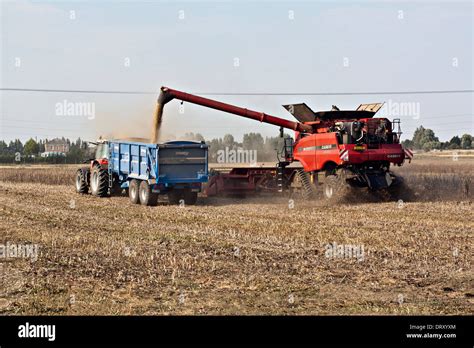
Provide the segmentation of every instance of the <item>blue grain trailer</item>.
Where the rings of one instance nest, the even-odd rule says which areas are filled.
[[[172,141],[160,144],[115,140],[101,141],[97,146],[95,159],[91,160],[90,166],[79,169],[76,174],[76,191],[80,193],[88,193],[90,188],[91,194],[102,197],[126,189],[132,203],[140,203],[144,205],[156,205],[159,194],[167,194],[170,204],[177,204],[182,200],[185,204],[192,205],[196,203],[198,193],[202,188],[202,184],[208,181],[208,146],[203,142],[181,141]]]

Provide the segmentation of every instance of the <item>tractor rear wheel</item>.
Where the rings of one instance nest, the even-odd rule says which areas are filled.
[[[186,205],[195,205],[197,201],[198,195],[198,193],[197,192],[193,192],[190,190],[185,190],[184,193],[184,201]]]
[[[139,183],[136,179],[132,179],[130,182],[129,187],[129,191],[128,189],[130,201],[134,204],[138,204],[139,202]]]
[[[76,170],[76,178],[75,183],[76,189],[76,193],[87,194],[89,190],[89,185],[88,185],[86,176],[89,172],[88,173],[88,169],[81,169],[83,168]]]
[[[103,197],[107,196],[108,192],[108,173],[107,169],[103,169],[98,163],[93,168],[91,173],[90,178],[91,193],[96,196]]]
[[[152,192],[152,187],[146,182],[148,181],[143,181],[140,183],[139,190],[139,195],[140,203],[143,205],[149,206],[153,206],[157,204],[158,198],[158,194]]]

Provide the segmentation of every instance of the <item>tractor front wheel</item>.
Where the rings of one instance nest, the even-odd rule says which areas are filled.
[[[89,186],[87,182],[87,177],[85,176],[89,174],[89,173],[88,169],[81,169],[83,168],[76,170],[76,178],[75,183],[76,189],[76,193],[87,194],[89,190]]]

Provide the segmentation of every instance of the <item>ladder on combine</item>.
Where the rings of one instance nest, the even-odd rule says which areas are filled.
[[[277,168],[277,189],[279,193],[283,193],[284,191],[284,175],[286,164],[286,163],[279,162]]]

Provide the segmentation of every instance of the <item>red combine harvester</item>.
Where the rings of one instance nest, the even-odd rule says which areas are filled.
[[[283,136],[283,128],[295,131],[295,141],[291,138],[284,138],[284,146],[279,155],[279,163],[274,167],[254,167],[234,168],[227,173],[218,173],[210,178],[207,190],[208,196],[224,194],[242,194],[261,191],[300,192],[305,198],[309,198],[319,191],[317,187],[322,187],[324,196],[328,199],[340,198],[350,187],[368,188],[372,192],[380,193],[383,198],[395,199],[402,191],[403,179],[393,174],[390,170],[391,165],[401,166],[406,158],[410,160],[414,154],[400,145],[400,119],[373,118],[384,103],[362,104],[355,110],[340,110],[334,105],[331,111],[315,112],[304,103],[283,105],[299,122],[291,121],[206,98],[171,89],[163,86],[158,101],[158,108],[162,113],[164,105],[173,99],[176,99],[275,125],[280,127],[280,135]],[[303,168],[290,166],[293,162],[299,162]]]

